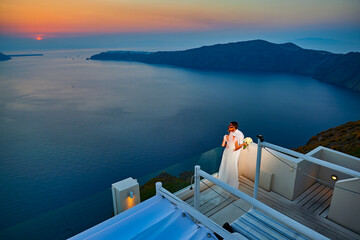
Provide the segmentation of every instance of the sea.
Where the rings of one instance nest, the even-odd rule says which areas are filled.
[[[42,51],[43,56],[14,57],[9,61],[0,62],[0,239],[30,238],[43,239],[66,239],[97,222],[84,217],[81,221],[72,220],[72,216],[79,215],[77,206],[86,206],[86,200],[96,201],[106,195],[106,203],[97,202],[97,206],[82,210],[101,213],[106,211],[105,215],[97,214],[99,221],[111,215],[112,207],[110,185],[127,177],[139,178],[216,148],[220,146],[230,121],[238,121],[241,132],[257,141],[257,134],[263,135],[266,141],[288,148],[295,148],[306,144],[312,136],[329,128],[360,119],[360,93],[340,87],[323,83],[307,76],[272,72],[230,72],[206,71],[132,62],[86,60],[92,55],[101,52],[100,48],[87,50],[70,50]],[[58,226],[57,231],[51,230],[51,224]]]

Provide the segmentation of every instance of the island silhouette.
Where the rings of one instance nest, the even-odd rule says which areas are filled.
[[[358,91],[360,91],[360,52],[352,52],[345,54],[335,54],[330,52],[317,50],[304,49],[292,43],[277,44],[261,40],[247,41],[223,44],[219,44],[180,51],[136,52],[138,51],[109,51],[94,55],[89,58],[93,60],[135,61],[150,64],[158,64],[206,70],[237,71],[262,71],[281,72],[307,75],[326,83],[334,84]]]

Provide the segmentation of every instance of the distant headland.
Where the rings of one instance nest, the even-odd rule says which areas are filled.
[[[18,54],[6,55],[0,52],[0,61],[4,61],[9,60],[13,57],[28,57],[39,56],[43,56],[43,54]]]
[[[9,56],[4,54],[0,52],[0,61],[4,61],[9,60],[12,58],[10,57]]]
[[[150,64],[160,64],[207,70],[236,71],[273,71],[307,75],[323,82],[342,86],[356,91],[360,91],[360,52],[352,52],[345,54],[336,54],[329,52],[316,50],[304,49],[292,43],[276,44],[261,40],[248,41],[207,46],[187,50],[179,51],[142,52],[124,51],[115,51],[103,52],[90,57],[91,60],[135,61]]]
[[[16,54],[14,55],[7,55],[10,57],[26,57],[39,56],[43,56],[43,54]]]

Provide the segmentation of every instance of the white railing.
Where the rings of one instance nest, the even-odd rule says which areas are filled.
[[[258,142],[258,148],[265,147],[271,148],[271,149],[300,158],[331,169],[344,173],[357,178],[360,178],[360,172],[344,167],[340,166],[336,164],[325,161],[314,157],[297,152],[289,149],[272,144],[265,142],[261,142],[261,140],[259,144]]]
[[[189,205],[162,187],[162,183],[157,181],[156,186],[156,194],[164,197],[174,204],[178,206],[185,211],[194,218],[198,222],[199,222],[212,231],[215,232],[221,236],[226,240],[235,240],[239,239],[244,240],[248,239],[238,234],[236,235],[232,234],[220,226],[210,219],[205,216],[197,210],[193,208]],[[196,184],[194,189],[199,189],[199,185],[197,188]]]
[[[303,225],[292,219],[273,209],[254,198],[227,184],[220,180],[201,170],[199,166],[195,166],[195,175],[194,198],[194,206],[198,206],[199,197],[195,198],[195,196],[200,196],[200,176],[219,186],[232,194],[249,203],[254,207],[260,210],[287,226],[301,234],[306,236],[312,239],[320,239],[318,240],[325,239],[329,240],[322,235]]]
[[[297,152],[286,148],[282,147],[266,142],[263,141],[263,138],[260,134],[258,137],[258,148],[257,155],[256,170],[254,188],[254,198],[258,198],[257,197],[259,182],[260,171],[261,159],[262,147],[266,147],[277,151],[283,153],[296,157],[300,158],[305,160],[316,164],[322,166],[341,172],[357,178],[360,178],[360,172],[344,167],[331,163],[325,161],[314,157]]]

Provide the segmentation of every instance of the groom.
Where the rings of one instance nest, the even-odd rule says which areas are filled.
[[[234,135],[237,139],[238,137],[238,143],[239,145],[243,143],[244,138],[244,134],[239,130],[238,129],[238,123],[235,121],[231,122],[230,121],[230,126],[232,126],[236,129],[234,133]],[[238,150],[240,149],[236,149],[236,151]]]

